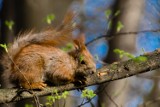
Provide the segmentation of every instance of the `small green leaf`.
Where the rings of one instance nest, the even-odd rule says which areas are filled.
[[[66,98],[69,94],[69,92],[68,91],[64,91],[62,94],[62,98]]]
[[[121,58],[125,56],[132,59],[133,58],[135,58],[135,56],[129,53],[119,49],[114,49],[113,52],[119,55],[120,59]]]
[[[4,48],[7,53],[8,53],[7,45],[5,44],[0,44],[0,47]]]
[[[125,55],[121,54],[118,56],[122,59],[124,56]]]
[[[47,100],[51,101],[55,98],[53,96],[49,96],[48,95]]]
[[[105,11],[105,15],[108,20],[109,18],[112,13],[113,12],[109,9]]]
[[[56,96],[56,99],[60,100],[61,98],[61,96]]]
[[[71,43],[68,43],[65,47],[61,48],[63,51],[67,52],[73,49],[74,47],[75,46]]]
[[[12,30],[13,29],[14,21],[10,20],[11,21],[6,20],[5,23],[6,27],[7,26],[9,30]]]
[[[45,106],[52,106],[52,103],[48,102],[44,103],[47,105]]]
[[[79,61],[82,62],[84,60],[84,56],[81,54],[79,57]]]
[[[135,58],[135,56],[127,52],[124,53],[125,55],[126,56],[129,58]]]
[[[90,99],[96,96],[96,95],[93,90],[86,89],[82,91],[81,97],[84,98],[89,98]]]
[[[117,32],[119,32],[123,27],[124,29],[124,25],[119,21],[118,20],[117,27]]]
[[[147,57],[143,56],[136,57],[133,55],[129,53],[119,49],[114,49],[114,53],[119,54],[120,58],[124,57],[125,56],[132,59],[136,62],[143,62],[147,61]]]
[[[133,59],[133,60],[137,62],[143,62],[147,61],[147,57],[144,56],[140,56]]]
[[[55,18],[55,15],[54,14],[50,14],[46,16],[45,20],[47,24],[51,24],[53,20],[54,22]]]
[[[47,101],[46,105],[49,106],[53,105],[53,103],[57,100],[59,100],[63,98],[66,98],[69,93],[68,91],[64,91],[63,93],[58,93],[58,90],[56,89],[54,89],[53,92],[54,95],[50,96],[47,97]]]
[[[58,93],[58,90],[57,89],[53,89],[53,93]]]
[[[116,11],[116,13],[114,15],[115,17],[119,15],[120,14],[120,10]]]
[[[119,49],[114,49],[113,52],[117,54],[121,54],[120,55],[124,53],[124,51]]]

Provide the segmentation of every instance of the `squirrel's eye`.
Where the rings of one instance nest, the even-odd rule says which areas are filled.
[[[84,60],[83,61],[82,59],[81,64],[86,64]]]

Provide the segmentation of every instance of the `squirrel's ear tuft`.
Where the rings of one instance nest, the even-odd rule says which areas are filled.
[[[74,46],[76,50],[80,50],[81,48],[81,44],[76,38],[74,41]]]
[[[79,50],[83,50],[85,47],[85,38],[84,34],[81,34],[81,35],[77,37],[74,41],[75,47],[78,51],[79,48]]]

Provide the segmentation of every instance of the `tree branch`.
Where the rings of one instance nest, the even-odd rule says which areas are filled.
[[[87,77],[87,80],[86,85],[81,86],[77,87],[73,85],[75,84],[69,84],[61,86],[53,87],[48,87],[46,88],[42,91],[34,91],[34,95],[38,96],[50,95],[53,91],[55,89],[56,89],[60,92],[62,92],[66,90],[72,90],[93,85],[101,84],[107,82],[115,80],[129,77],[135,75],[153,70],[160,68],[160,49],[153,52],[144,54],[145,57],[147,57],[147,61],[142,61],[138,62],[133,59],[131,59],[127,61],[122,62],[114,63],[108,66],[105,66],[100,69],[97,70],[97,73],[94,74]],[[33,94],[29,93],[29,91],[22,91],[19,89],[0,89],[0,103],[4,103],[13,102],[28,98],[32,98],[33,96]]]

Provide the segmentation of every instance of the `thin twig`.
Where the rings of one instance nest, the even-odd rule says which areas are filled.
[[[107,34],[99,36],[96,38],[95,38],[87,43],[85,44],[88,45],[96,41],[97,40],[104,38],[108,40],[108,41],[116,37],[117,36],[127,35],[134,34],[144,33],[149,32],[160,32],[160,29],[155,29],[157,30],[152,29],[150,30],[146,30],[138,31],[124,32],[112,34]]]

